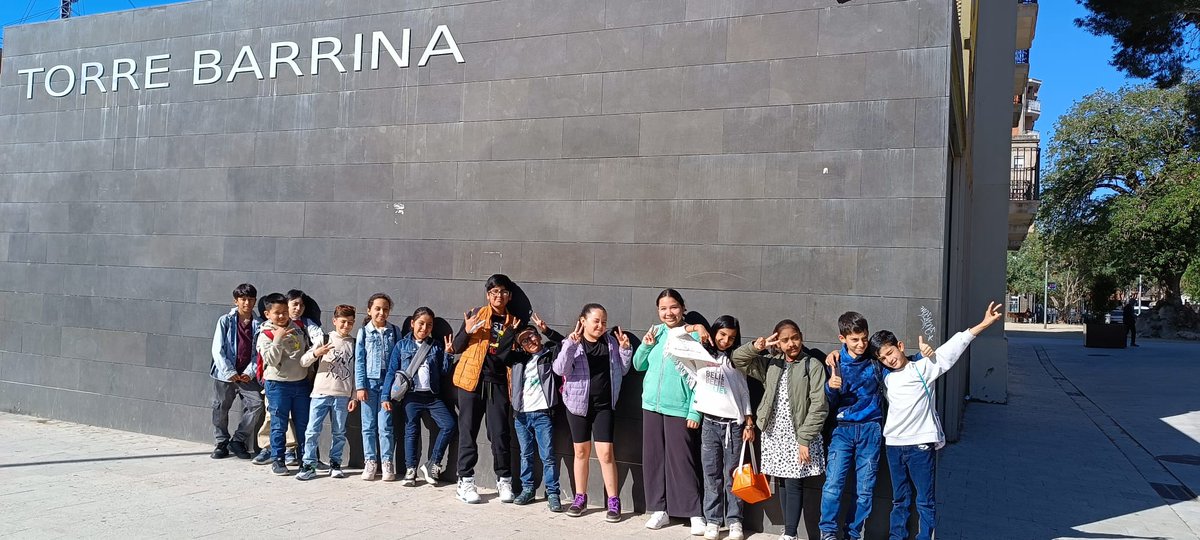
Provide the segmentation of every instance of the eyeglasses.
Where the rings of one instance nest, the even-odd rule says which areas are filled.
[[[525,343],[540,343],[540,338],[535,334],[531,332],[519,338],[519,341],[524,344]]]
[[[506,297],[511,296],[511,292],[507,290],[492,290],[487,292],[487,296],[492,297]]]

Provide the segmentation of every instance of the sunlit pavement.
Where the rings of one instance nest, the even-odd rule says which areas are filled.
[[[1084,349],[1081,327],[1064,325],[1009,324],[1009,399],[1007,404],[972,403],[967,407],[961,441],[944,449],[939,466],[938,502],[940,539],[1147,538],[1200,539],[1200,503],[1195,498],[1200,484],[1200,343],[1141,339],[1137,349]]]

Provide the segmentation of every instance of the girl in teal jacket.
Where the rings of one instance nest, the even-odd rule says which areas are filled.
[[[692,407],[693,391],[672,360],[663,357],[663,348],[670,334],[694,331],[697,338],[706,341],[710,338],[703,325],[684,325],[685,306],[681,295],[673,289],[664,289],[656,300],[658,315],[663,324],[651,327],[635,353],[632,364],[635,369],[646,372],[642,395],[643,421],[643,470],[646,507],[652,514],[645,527],[658,530],[669,522],[670,516],[689,518],[693,536],[704,534],[705,525],[701,510],[702,497],[699,454],[699,422],[702,415]],[[667,447],[673,450],[668,460]]]

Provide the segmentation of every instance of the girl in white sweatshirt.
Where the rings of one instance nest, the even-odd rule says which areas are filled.
[[[701,425],[701,462],[703,474],[703,512],[706,523],[704,535],[706,539],[717,539],[722,522],[729,528],[729,539],[736,540],[743,538],[742,525],[742,501],[732,494],[731,474],[740,464],[740,451],[743,441],[752,441],[754,437],[753,420],[749,392],[745,376],[734,368],[728,355],[740,345],[740,325],[736,318],[726,315],[715,320],[711,329],[710,357],[697,362],[676,359],[677,365],[693,389],[693,408],[702,414]]]
[[[934,452],[945,445],[945,437],[935,409],[934,381],[951,369],[975,337],[1002,317],[1001,304],[990,303],[982,322],[966,331],[959,332],[934,351],[919,338],[923,358],[911,359],[904,354],[904,346],[891,331],[877,331],[870,339],[870,344],[880,362],[889,370],[884,377],[885,394],[889,406],[883,431],[895,502],[890,517],[890,539],[897,540],[906,538],[910,506],[915,492],[919,521],[918,540],[929,540],[932,536],[935,522],[934,471]]]

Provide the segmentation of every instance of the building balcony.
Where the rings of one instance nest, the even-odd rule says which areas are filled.
[[[1013,94],[1016,95],[1024,93],[1029,80],[1030,64],[1030,53],[1029,49],[1016,50],[1014,57],[1015,62]]]
[[[1040,148],[1036,146],[1028,146],[1029,137],[1014,138],[1010,175],[1010,192],[1008,240],[1008,249],[1013,250],[1019,249],[1027,235],[1038,210],[1040,194]]]
[[[1027,49],[1031,47],[1035,36],[1037,19],[1039,7],[1036,0],[1017,0],[1016,49]]]
[[[1031,99],[1027,101],[1027,114],[1033,117],[1035,120],[1040,117],[1041,107],[1040,100],[1035,99]]]

